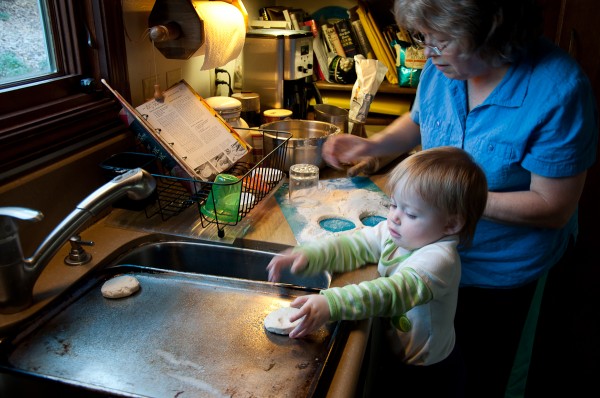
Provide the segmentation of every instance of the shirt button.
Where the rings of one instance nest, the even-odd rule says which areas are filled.
[[[488,146],[488,150],[491,152],[494,150],[494,146],[491,144]]]

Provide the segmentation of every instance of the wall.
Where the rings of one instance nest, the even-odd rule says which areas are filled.
[[[112,154],[128,150],[133,146],[132,136],[123,134],[47,166],[0,187],[0,206],[21,206],[43,211],[45,219],[37,223],[19,222],[20,233],[24,255],[29,256],[43,239],[80,201],[107,181],[98,164]],[[166,87],[166,72],[181,69],[181,77],[190,83],[204,97],[215,95],[210,73],[198,71],[203,61],[202,56],[186,61],[165,59],[159,51],[153,51],[150,41],[143,36],[154,0],[123,0],[124,20],[127,32],[123,32],[127,50],[127,63],[132,95],[132,103],[137,106],[143,102],[142,87],[142,80],[154,75],[154,59],[156,59],[156,68],[160,77],[162,86]],[[244,3],[251,18],[257,19],[259,8],[275,3],[267,1],[247,0]],[[317,1],[306,1],[301,5],[307,12],[311,13],[320,8],[321,4]],[[335,1],[343,6],[351,6],[355,1]],[[226,68],[232,71],[235,65],[233,60]],[[56,192],[60,192],[60,198],[56,197]]]
[[[126,31],[124,33],[127,52],[127,66],[128,66],[132,105],[137,106],[145,102],[144,93],[144,82],[154,85],[154,76],[158,76],[159,83],[164,90],[171,84],[183,79],[187,81],[200,95],[206,98],[215,95],[227,95],[226,87],[220,86],[219,91],[215,90],[214,82],[215,78],[214,70],[202,71],[200,69],[204,61],[204,55],[193,57],[188,60],[179,60],[167,59],[157,50],[153,46],[147,35],[148,23],[148,18],[154,4],[154,0],[123,0],[123,18]],[[250,18],[257,19],[259,8],[272,3],[258,0],[244,2]],[[222,67],[228,71],[234,80],[235,67],[242,63],[239,56],[237,60],[232,61]],[[228,75],[219,74],[218,78],[226,80]]]
[[[45,166],[27,175],[0,186],[0,206],[15,206],[24,207],[41,211],[44,215],[43,221],[34,222],[17,221],[24,257],[29,257],[49,233],[87,196],[109,180],[98,164],[113,154],[125,151],[133,145],[133,140],[130,134],[121,134],[99,144]]]
[[[123,0],[123,16],[125,28],[124,39],[126,43],[127,57],[132,105],[137,106],[145,102],[144,93],[144,81],[149,88],[154,86],[154,76],[158,76],[159,83],[163,89],[183,78],[202,96],[206,98],[214,95],[227,95],[226,87],[220,85],[217,91],[214,84],[215,77],[214,70],[206,71],[200,71],[205,56],[197,56],[187,60],[174,60],[165,58],[158,50],[154,49],[147,35],[148,23],[148,17],[154,4],[154,0]],[[273,5],[282,5],[300,7],[310,14],[327,5],[332,4],[346,8],[356,5],[356,0],[334,0],[325,5],[322,1],[314,0],[303,1],[301,5],[296,2],[286,1],[244,0],[244,4],[249,16],[249,20],[258,19],[258,10],[262,7]],[[236,81],[236,70],[238,75],[242,74],[241,67],[242,62],[241,55],[237,59],[223,66],[232,77],[234,86]],[[228,75],[219,74],[218,78],[226,80]]]

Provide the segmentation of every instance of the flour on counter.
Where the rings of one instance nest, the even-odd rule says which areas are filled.
[[[286,205],[295,208],[297,214],[306,220],[306,224],[300,234],[296,236],[298,243],[302,243],[331,236],[352,233],[364,227],[361,220],[369,216],[375,216],[386,218],[390,205],[389,200],[383,193],[364,189],[343,190],[326,188],[321,186],[308,194],[291,202],[286,198]],[[323,229],[319,223],[324,219],[344,219],[352,222],[356,228],[340,232],[333,232]]]

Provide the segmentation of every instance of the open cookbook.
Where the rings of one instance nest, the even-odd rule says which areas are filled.
[[[116,90],[115,90],[102,78],[102,83],[106,86],[122,105],[131,123],[132,130],[136,132],[141,142],[152,152],[163,158],[168,157],[167,162],[161,159],[162,165],[169,164],[168,171],[177,169],[176,174],[203,181],[212,181],[216,175],[227,170],[246,155],[252,149],[224,119],[198,94],[183,80],[163,92],[164,99],[160,100],[152,99],[134,109]]]

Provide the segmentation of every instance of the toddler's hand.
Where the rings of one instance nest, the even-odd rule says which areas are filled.
[[[297,325],[295,329],[289,334],[289,338],[298,338],[303,337],[317,330],[323,325],[330,320],[331,317],[328,303],[324,295],[314,294],[311,295],[302,296],[295,299],[290,305],[290,306],[301,309],[295,316],[290,317],[290,323],[305,316],[301,323]]]
[[[307,266],[308,260],[302,253],[292,253],[292,249],[289,249],[273,257],[269,264],[267,265],[268,277],[268,281],[273,282],[279,282],[281,275],[281,271],[286,268],[291,268],[291,273],[296,273],[301,271]]]

